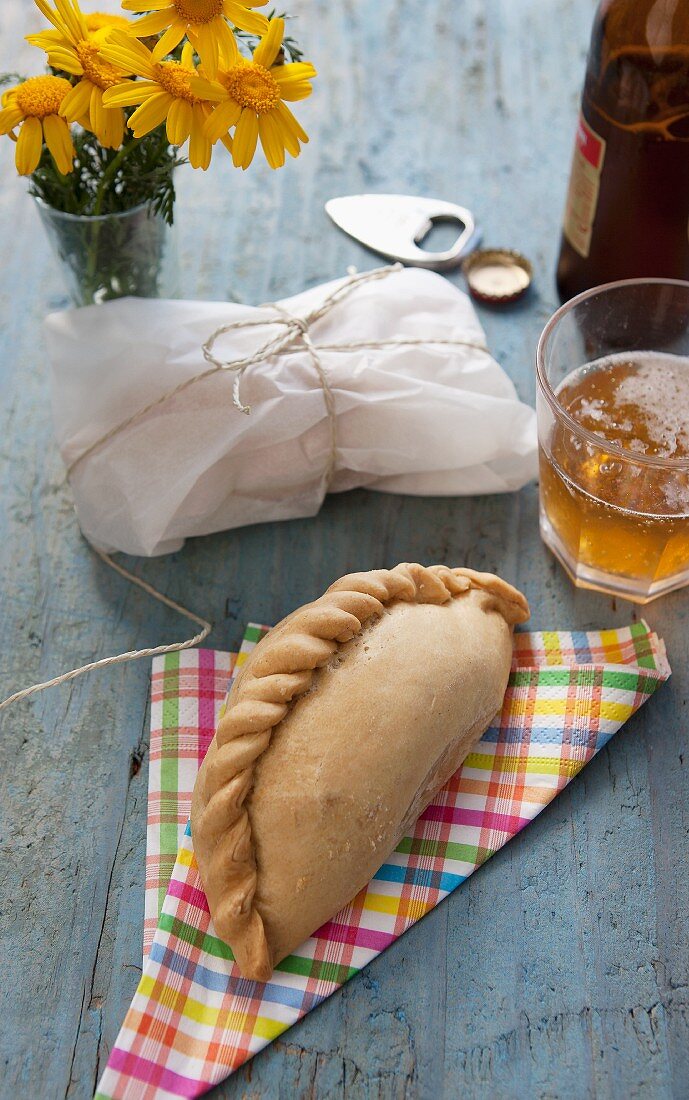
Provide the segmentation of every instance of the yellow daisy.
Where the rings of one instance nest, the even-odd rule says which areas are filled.
[[[62,105],[61,113],[68,122],[78,121],[95,134],[103,147],[116,149],[120,147],[124,136],[125,116],[121,107],[106,109],[103,104],[103,94],[109,88],[119,84],[128,73],[101,57],[100,47],[118,17],[97,16],[95,30],[89,30],[88,20],[80,10],[76,0],[55,0],[56,7],[52,8],[46,0],[35,0],[37,7],[56,30],[27,36],[27,41],[45,51],[50,66],[79,78]],[[104,23],[107,18],[114,22]]]
[[[142,79],[134,81],[125,81],[105,92],[104,101],[107,107],[120,107],[139,105],[127,121],[136,138],[142,137],[165,121],[169,143],[179,146],[189,140],[189,160],[193,167],[205,169],[209,166],[212,150],[211,143],[205,132],[205,124],[212,109],[192,90],[191,83],[196,74],[193,59],[193,47],[185,42],[180,61],[171,60],[155,62],[151,51],[141,42],[115,30],[103,48],[103,55]]]
[[[268,21],[265,16],[252,10],[265,4],[268,0],[122,0],[123,9],[136,13],[149,12],[131,27],[130,32],[139,39],[163,33],[153,52],[153,61],[159,61],[176,48],[186,35],[191,41],[203,64],[213,76],[221,59],[228,65],[238,54],[236,41],[227,21],[239,28],[258,35],[266,32]]]
[[[9,134],[14,138],[14,128],[21,126],[16,142],[15,164],[20,175],[31,175],[38,166],[41,156],[44,138],[50,152],[60,172],[64,175],[72,171],[74,148],[68,124],[59,112],[66,96],[72,88],[68,80],[60,77],[45,75],[30,78],[5,92],[2,97],[0,115],[0,134]]]
[[[307,62],[275,64],[281,48],[284,32],[284,19],[275,18],[270,21],[268,31],[257,47],[250,60],[240,55],[228,69],[220,69],[212,82],[199,76],[192,80],[193,91],[216,106],[206,125],[206,133],[212,142],[222,139],[234,125],[232,153],[234,165],[246,169],[252,161],[259,138],[268,163],[275,169],[285,164],[285,151],[295,158],[301,151],[300,143],[308,143],[308,137],[284,102],[305,99],[312,91],[310,80],[317,74],[314,66]]]

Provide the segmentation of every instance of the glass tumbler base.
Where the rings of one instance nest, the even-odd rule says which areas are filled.
[[[598,591],[613,596],[617,596],[638,604],[647,604],[661,596],[681,588],[689,584],[689,568],[679,573],[651,582],[647,580],[601,571],[582,563],[571,556],[561,540],[542,507],[540,511],[540,533],[543,541],[564,568],[570,579],[577,587]]]

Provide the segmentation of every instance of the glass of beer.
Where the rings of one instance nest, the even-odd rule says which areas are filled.
[[[556,312],[544,330],[537,350],[537,403],[540,464],[540,524],[542,537],[576,584],[643,603],[689,583],[689,282],[658,279],[633,279],[601,286],[577,296]]]

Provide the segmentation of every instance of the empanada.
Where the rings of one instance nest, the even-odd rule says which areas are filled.
[[[193,845],[217,934],[229,943],[243,976],[267,981],[275,965],[350,901],[370,879],[437,792],[449,780],[502,705],[511,663],[513,626],[529,617],[526,598],[500,578],[466,569],[402,564],[393,569],[353,574],[336,581],[323,596],[287,617],[256,647],[235,682],[195,786],[191,813]]]

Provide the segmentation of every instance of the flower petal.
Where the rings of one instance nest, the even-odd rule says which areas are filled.
[[[219,46],[217,33],[217,19],[209,23],[194,26],[190,25],[187,29],[188,36],[193,43],[202,62],[210,77],[214,77],[217,71],[219,60]]]
[[[263,35],[267,32],[269,24],[267,18],[261,14],[247,10],[244,4],[233,0],[224,0],[223,10],[228,19],[238,28],[248,31],[254,34]]]
[[[220,61],[223,67],[228,68],[236,64],[240,56],[239,50],[235,36],[227,22],[223,19],[220,23],[218,29],[218,38]]]
[[[307,81],[302,81],[291,83],[284,85],[280,85],[280,91],[281,97],[284,101],[291,102],[299,101],[308,98],[311,94],[313,90],[312,85]]]
[[[139,13],[161,10],[168,7],[172,12],[173,6],[170,0],[122,0],[121,5],[122,9],[130,12]]]
[[[278,55],[283,39],[285,23],[283,18],[272,18],[269,23],[267,33],[261,39],[253,54],[253,61],[269,69],[274,63]]]
[[[39,10],[50,23],[60,31],[64,33],[65,28],[59,18],[58,14],[54,10],[47,2],[47,0],[35,0],[35,3]]]
[[[281,124],[288,133],[299,142],[308,143],[309,139],[307,135],[287,106],[281,102],[276,106],[275,110],[279,115]],[[292,156],[298,156],[298,151],[293,153],[286,141],[286,145]]]
[[[0,110],[0,135],[6,135],[20,123],[24,117],[23,112],[17,108],[11,106]]]
[[[37,33],[26,35],[25,39],[28,43],[46,51],[60,44],[64,45],[63,35],[59,31],[53,30],[48,30]]]
[[[271,71],[273,78],[281,85],[295,81],[310,80],[318,74],[315,68],[310,62],[292,62],[281,65],[274,66]]]
[[[101,145],[106,146],[106,121],[104,117],[103,94],[102,90],[93,84],[92,89],[89,108],[90,127],[92,131],[97,137]]]
[[[154,48],[152,54],[153,61],[159,61],[174,51],[185,36],[186,32],[185,24],[179,20],[175,20],[161,36]]]
[[[72,171],[73,162],[75,151],[68,125],[65,120],[56,115],[48,115],[43,120],[43,129],[47,146],[60,172],[65,175]]]
[[[78,82],[65,97],[60,107],[59,114],[69,122],[77,121],[83,115],[87,112],[90,104],[92,83],[85,79]]]
[[[60,31],[46,31],[41,33],[25,36],[25,40],[43,51],[47,54],[48,64],[52,67],[71,74],[80,75],[84,72],[76,50],[71,43]]]
[[[130,116],[128,124],[137,138],[142,136],[154,129],[164,121],[167,115],[169,108],[173,101],[173,97],[165,91],[151,96]]]
[[[277,169],[283,166],[285,162],[285,146],[281,134],[281,129],[273,112],[269,112],[259,117],[259,136],[264,153],[271,168]]]
[[[73,3],[68,0],[55,0],[55,6],[60,17],[72,40],[73,44],[88,39],[88,31],[84,17],[79,8],[76,2]]]
[[[37,167],[41,156],[43,141],[43,133],[40,121],[34,117],[29,117],[23,123],[17,140],[15,152],[15,161],[17,172],[21,175],[30,175]]]
[[[124,138],[126,120],[124,112],[120,106],[115,108],[106,108],[104,111],[107,127],[108,147],[114,149],[119,149],[123,142]]]
[[[212,143],[216,142],[229,132],[230,128],[235,125],[241,114],[241,107],[233,100],[229,98],[218,105],[205,122],[205,134]]]
[[[244,108],[237,124],[234,136],[232,156],[234,165],[245,170],[250,165],[254,155],[258,138],[258,120],[256,114],[249,108]]]
[[[104,92],[99,88],[93,85],[89,108],[89,128],[97,137],[101,145],[105,148],[118,149],[122,143],[124,131],[124,114],[121,107],[108,107],[104,105]]]
[[[280,113],[278,107],[272,114],[276,121],[280,131],[281,139],[285,148],[292,157],[296,158],[301,153],[301,147],[299,139],[292,126]]]
[[[227,92],[220,83],[214,81],[210,81],[200,76],[192,76],[190,79],[190,86],[193,94],[202,99],[212,102],[219,102],[227,98]]]
[[[109,108],[131,106],[142,103],[147,99],[160,92],[160,85],[153,81],[145,81],[126,81],[107,90],[104,94],[104,105]]]
[[[174,145],[182,145],[188,138],[192,130],[192,125],[194,117],[191,103],[183,99],[175,99],[171,105],[168,113],[166,131],[169,142]]]
[[[193,108],[193,119],[189,147],[189,160],[193,168],[200,168],[205,171],[210,164],[212,153],[212,146],[204,131],[205,116],[201,105],[197,104]]]
[[[81,63],[77,57],[67,50],[60,47],[55,47],[50,50],[47,55],[48,64],[51,67],[73,75],[82,75],[84,71]]]
[[[128,34],[136,38],[142,38],[157,35],[170,26],[171,22],[176,21],[176,12],[174,8],[167,8],[162,10],[154,11],[149,14],[133,22],[128,29]]]
[[[150,80],[155,78],[155,72],[151,53],[145,45],[129,35],[119,31],[113,31],[105,43],[100,46],[99,51],[104,58],[111,61],[124,71]]]

